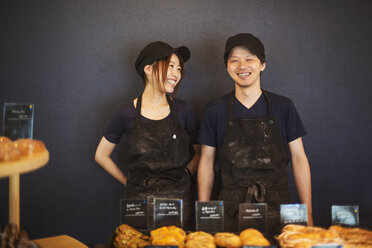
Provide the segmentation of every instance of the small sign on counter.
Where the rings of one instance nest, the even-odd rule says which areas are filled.
[[[264,233],[266,233],[267,223],[267,204],[265,203],[242,203],[240,204],[239,205],[239,230],[241,231],[247,228],[254,228]]]
[[[155,228],[158,228],[164,226],[173,225],[182,228],[183,226],[182,214],[183,212],[183,203],[182,199],[176,199],[158,198],[154,198],[154,220]]]
[[[122,224],[127,224],[135,228],[140,229],[146,229],[148,228],[147,217],[147,202],[144,200],[129,200],[121,199],[120,203],[121,223]]]
[[[339,225],[349,227],[358,227],[359,225],[359,206],[355,205],[348,206],[340,205],[334,205],[331,207],[332,215],[332,225]]]
[[[224,208],[223,201],[217,201],[201,202],[197,201],[196,203],[195,201],[196,217],[196,230],[198,231],[215,232],[219,232],[224,230]]]
[[[307,208],[306,204],[281,204],[280,207],[280,214],[281,222],[282,226],[289,224],[292,224],[307,225],[307,220],[308,222],[307,215]]]
[[[34,108],[33,104],[13,103],[4,103],[3,120],[3,135],[13,140],[21,138],[33,138],[33,124]]]

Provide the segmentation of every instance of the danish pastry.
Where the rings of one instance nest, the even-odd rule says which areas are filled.
[[[216,233],[215,236],[215,242],[217,246],[233,248],[237,247],[241,247],[242,244],[240,239],[239,236],[236,235],[232,233],[222,232],[220,233]]]

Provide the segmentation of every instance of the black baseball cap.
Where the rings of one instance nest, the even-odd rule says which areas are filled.
[[[232,49],[237,46],[243,46],[245,47],[251,52],[258,57],[261,62],[262,63],[266,62],[264,45],[262,43],[258,38],[253,35],[249,33],[239,33],[229,38],[226,42],[224,56],[224,60],[225,64],[227,64],[227,60]]]
[[[186,62],[190,57],[190,50],[185,46],[174,48],[168,44],[164,42],[160,41],[156,41],[149,44],[141,51],[135,63],[135,67],[138,73],[142,79],[145,79],[144,67],[147,65],[151,65],[154,62],[168,57],[173,53],[177,54],[179,58]]]

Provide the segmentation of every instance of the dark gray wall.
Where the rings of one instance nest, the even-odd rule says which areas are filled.
[[[361,226],[371,228],[372,218],[371,118],[372,24],[372,1],[296,1],[216,1],[212,0],[198,1],[36,1],[2,1],[0,12],[0,107],[6,102],[26,102],[35,104],[34,137],[45,142],[50,152],[50,161],[47,166],[37,171],[21,176],[21,224],[33,238],[59,234],[68,234],[86,243],[104,243],[119,221],[119,199],[125,189],[94,162],[95,149],[111,117],[119,105],[141,93],[142,85],[133,65],[138,53],[147,43],[157,40],[166,41],[175,46],[186,45],[192,50],[192,58],[187,64],[187,74],[177,96],[191,102],[200,118],[204,106],[207,102],[233,89],[233,84],[224,68],[222,57],[225,39],[239,32],[252,32],[262,40],[266,47],[268,63],[261,80],[265,89],[291,97],[296,104],[308,132],[304,142],[312,170],[314,216],[316,225],[330,226],[330,205],[335,204],[358,204],[360,208]],[[8,221],[8,179],[0,179],[0,222],[3,226]],[[121,155],[125,148],[122,142],[114,156],[120,164],[126,159]]]

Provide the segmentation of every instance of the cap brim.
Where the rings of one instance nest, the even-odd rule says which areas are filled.
[[[189,60],[190,56],[191,56],[190,51],[186,46],[180,46],[182,47],[175,48],[174,51],[175,52],[182,58],[183,62],[185,62]]]

